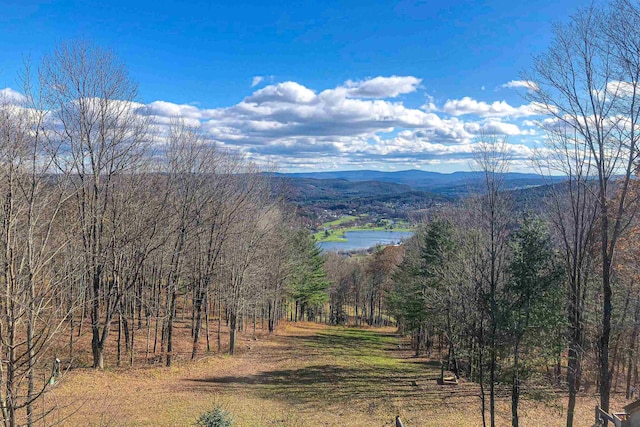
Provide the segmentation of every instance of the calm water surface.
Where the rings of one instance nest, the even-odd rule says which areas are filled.
[[[382,245],[397,244],[402,240],[410,238],[415,233],[411,232],[391,231],[363,230],[358,230],[354,231],[348,231],[345,233],[347,242],[322,242],[318,243],[319,247],[325,252],[337,251],[352,251],[366,249],[373,247],[380,244]]]

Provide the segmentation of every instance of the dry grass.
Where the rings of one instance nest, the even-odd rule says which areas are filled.
[[[154,367],[124,368],[98,372],[88,369],[79,369],[68,372],[63,380],[47,398],[48,403],[56,402],[59,408],[47,418],[47,422],[59,421],[62,425],[104,426],[192,426],[198,415],[220,404],[234,416],[237,426],[377,426],[392,425],[395,414],[400,414],[407,427],[422,426],[481,426],[479,392],[476,384],[464,383],[457,387],[437,386],[435,379],[440,374],[436,364],[421,358],[413,358],[390,329],[376,329],[336,328],[306,323],[285,325],[276,336],[255,340],[242,336],[238,345],[241,353],[233,357],[215,355],[192,362],[182,361],[172,368]],[[552,407],[524,399],[522,403],[521,426],[559,426],[564,424],[563,401],[556,400]],[[592,426],[595,399],[591,397],[580,397],[576,426]],[[499,426],[510,425],[509,399],[505,399],[498,404]]]

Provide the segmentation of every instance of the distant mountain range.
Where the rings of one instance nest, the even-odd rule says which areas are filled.
[[[471,194],[480,194],[484,191],[483,172],[457,172],[449,174],[411,170],[395,172],[384,172],[370,170],[352,171],[293,173],[272,173],[274,193],[285,196],[288,201],[298,206],[298,214],[320,223],[344,214],[357,215],[363,214],[376,218],[396,218],[407,219],[430,208],[459,200]],[[542,201],[552,185],[559,183],[564,179],[559,177],[550,178],[535,174],[521,173],[506,173],[501,176],[504,190],[511,191],[515,209],[540,211],[544,205]]]
[[[392,172],[385,172],[370,170],[354,171],[317,172],[299,173],[275,173],[275,177],[288,178],[290,185],[303,191],[302,187],[332,193],[330,198],[338,194],[364,197],[382,194],[395,194],[416,190],[454,197],[459,197],[474,192],[481,191],[484,176],[483,172],[455,172],[449,174],[416,170],[411,170]],[[504,173],[502,177],[505,190],[521,189],[551,184],[564,180],[560,177],[551,178],[531,173]],[[386,186],[381,183],[396,184]]]

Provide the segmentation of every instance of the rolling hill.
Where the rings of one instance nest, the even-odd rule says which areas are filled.
[[[379,194],[380,191],[396,194],[407,188],[456,197],[482,190],[483,172],[456,172],[448,174],[416,170],[411,170],[392,172],[385,172],[369,170],[361,170],[359,171],[311,172],[303,173],[282,173],[274,175],[284,178],[288,178],[290,183],[295,187],[308,184],[310,179],[324,181],[324,184],[315,184],[316,187],[321,186],[328,188],[349,188],[355,191],[362,191],[361,196],[371,193]],[[563,178],[557,177],[551,178],[529,173],[504,173],[502,177],[505,189],[509,190],[533,187],[559,182]],[[375,183],[390,183],[398,185],[385,187]],[[356,186],[350,186],[343,181],[359,184]]]
[[[349,171],[270,174],[278,191],[290,202],[298,206],[302,215],[322,221],[327,216],[349,214],[367,215],[380,218],[397,218],[406,219],[418,212],[474,194],[482,193],[484,175],[480,172],[457,172],[449,174],[411,170],[395,172],[385,172],[366,170]],[[520,173],[504,173],[502,177],[505,189],[513,192],[514,202],[518,209],[539,209],[541,200],[552,185],[562,181],[558,176],[551,179],[540,175]]]

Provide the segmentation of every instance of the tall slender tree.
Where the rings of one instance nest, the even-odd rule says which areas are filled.
[[[526,362],[534,360],[526,355],[534,352],[538,358],[546,359],[564,343],[553,342],[559,336],[553,332],[563,326],[562,315],[561,273],[557,266],[550,236],[540,219],[527,215],[511,239],[512,258],[510,264],[510,278],[505,289],[504,306],[506,335],[510,338],[512,349],[512,426],[517,427],[519,423],[519,403],[522,380],[527,377],[523,373]],[[545,341],[541,347],[541,340]]]
[[[45,58],[39,75],[44,89],[43,96],[59,126],[53,127],[55,137],[65,149],[64,154],[56,157],[56,163],[61,172],[65,174],[75,196],[78,225],[79,246],[83,250],[84,266],[83,278],[89,285],[93,362],[94,368],[104,368],[104,352],[115,310],[114,303],[115,293],[111,292],[106,273],[108,258],[108,207],[119,175],[135,172],[149,139],[148,121],[137,113],[137,86],[129,76],[123,63],[110,51],[102,49],[85,41],[63,42],[51,55]],[[101,300],[107,301],[103,306]]]
[[[599,276],[602,295],[600,333],[598,345],[600,406],[605,411],[609,410],[611,384],[610,347],[613,294],[612,268],[618,241],[635,208],[635,200],[628,197],[629,186],[638,156],[638,125],[640,117],[640,60],[637,54],[640,43],[640,34],[635,30],[640,22],[640,14],[637,5],[627,0],[618,0],[607,6],[591,6],[576,12],[567,24],[555,26],[553,43],[547,52],[535,58],[533,71],[528,78],[532,83],[528,96],[547,114],[555,119],[556,127],[548,127],[549,132],[561,132],[561,137],[569,136],[588,167],[589,177],[595,184],[593,198],[597,215],[598,240],[600,264]],[[573,151],[560,153],[573,157]],[[568,419],[567,425],[572,425],[572,421]]]

